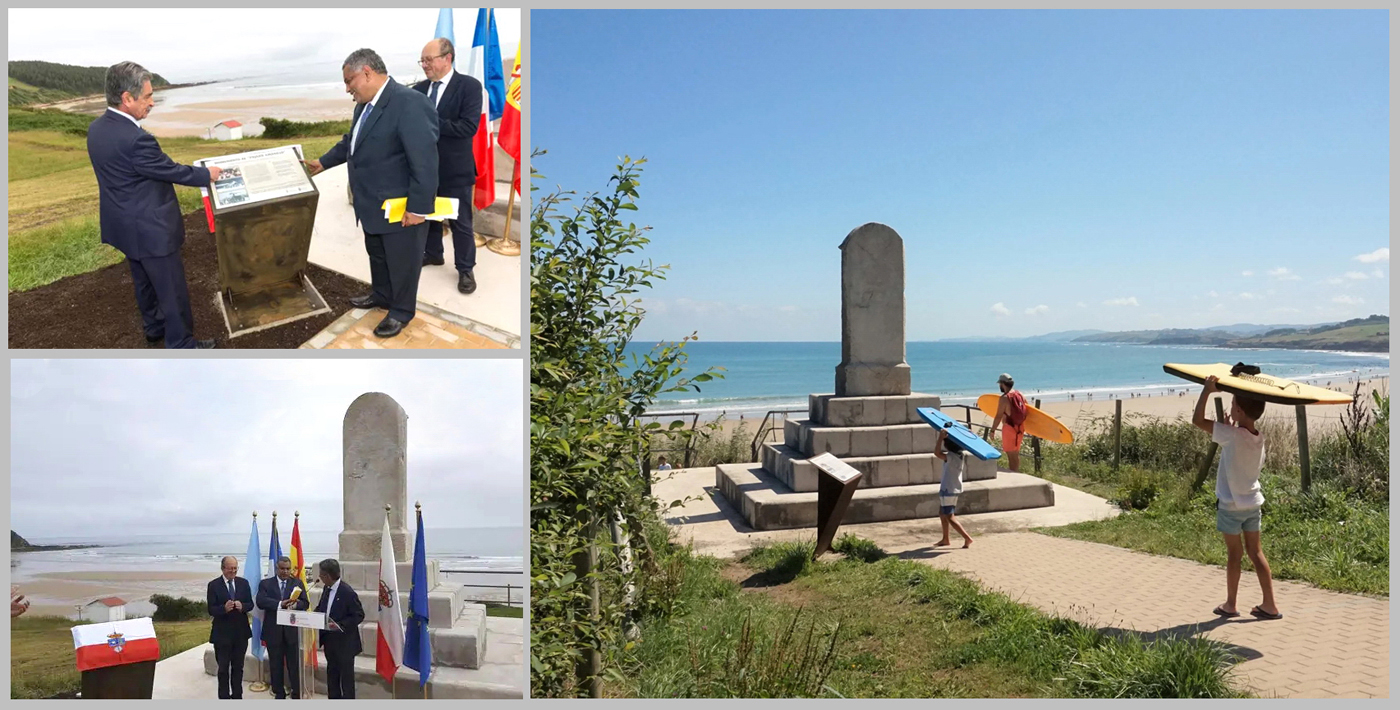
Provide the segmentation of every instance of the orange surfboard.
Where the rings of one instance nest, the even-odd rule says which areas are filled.
[[[1027,403],[1027,415],[1023,425],[1023,430],[1026,435],[1057,443],[1068,444],[1073,443],[1073,433],[1057,419]],[[978,409],[994,420],[996,416],[1000,398],[999,394],[985,394],[978,398]]]

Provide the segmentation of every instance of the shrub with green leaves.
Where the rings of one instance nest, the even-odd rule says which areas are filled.
[[[626,631],[635,617],[680,595],[661,560],[643,532],[659,520],[656,502],[647,494],[640,467],[647,440],[662,428],[658,423],[641,424],[637,420],[662,393],[693,390],[714,376],[710,371],[683,378],[684,343],[660,344],[645,356],[628,358],[624,352],[644,316],[638,295],[664,276],[665,269],[637,256],[648,241],[645,228],[621,220],[622,212],[634,211],[643,160],[623,159],[610,182],[611,195],[590,194],[574,205],[571,192],[557,192],[537,201],[531,216],[531,659],[532,695],[542,698],[580,694],[599,679],[574,675],[590,648],[611,660],[626,643]],[[594,548],[597,562],[590,572],[578,564]],[[614,665],[603,670],[607,677],[618,676]],[[543,177],[531,170],[534,186]]]

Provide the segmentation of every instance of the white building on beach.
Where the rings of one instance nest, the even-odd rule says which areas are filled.
[[[237,140],[243,138],[242,129],[242,124],[234,120],[227,120],[213,126],[212,133],[214,139],[222,141],[231,140]]]
[[[97,622],[109,622],[126,620],[126,602],[118,597],[107,597],[95,600],[85,605],[82,611],[82,619]]]

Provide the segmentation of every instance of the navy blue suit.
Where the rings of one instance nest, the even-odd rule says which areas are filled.
[[[438,144],[439,166],[439,196],[456,198],[460,201],[459,216],[452,223],[455,268],[461,273],[473,269],[476,263],[476,247],[472,225],[472,200],[477,171],[472,147],[482,113],[482,85],[477,79],[454,71],[445,87],[439,87],[440,97],[436,107],[440,128]],[[433,221],[429,225],[424,255],[439,261],[444,257],[442,222]],[[430,96],[433,82],[426,80],[415,85],[414,90]]]
[[[304,611],[310,606],[304,584],[296,576],[283,580],[275,576],[262,580],[259,585],[255,605],[265,611],[260,639],[266,644],[271,670],[271,687],[276,698],[285,699],[288,689],[294,699],[300,697],[299,628],[292,626],[282,626],[277,623],[277,614],[281,608],[281,602],[290,599],[293,590],[300,589],[302,593],[288,609]]]
[[[400,223],[390,223],[384,218],[383,203],[386,199],[407,197],[407,212],[424,215],[433,213],[438,184],[438,117],[426,97],[388,78],[377,103],[359,130],[358,140],[351,151],[351,140],[367,104],[356,105],[350,131],[319,160],[324,169],[347,163],[355,213],[364,231],[370,263],[373,296],[377,304],[387,309],[390,317],[406,323],[416,315],[416,297],[427,230],[426,223],[407,228]]]
[[[242,695],[242,680],[245,656],[251,633],[248,614],[255,608],[250,586],[247,580],[241,577],[234,577],[234,594],[230,595],[226,579],[222,575],[209,582],[207,589],[208,611],[212,618],[210,639],[216,652],[218,686],[218,698],[223,699],[240,699]],[[231,599],[242,602],[242,611],[225,611],[224,604]]]
[[[355,699],[354,672],[354,657],[363,651],[358,626],[364,619],[363,607],[355,590],[342,579],[336,592],[334,602],[328,611],[326,602],[329,597],[329,587],[323,591],[315,611],[326,614],[328,622],[335,621],[342,631],[331,630],[327,622],[327,629],[319,632],[320,643],[327,659],[327,696],[331,699]]]
[[[210,174],[206,168],[179,165],[162,152],[156,138],[126,118],[107,110],[88,127],[87,149],[99,185],[101,240],[125,254],[130,267],[145,334],[152,338],[164,336],[167,348],[195,348],[192,311],[180,251],[185,235],[181,212],[172,183],[196,187],[210,185]]]

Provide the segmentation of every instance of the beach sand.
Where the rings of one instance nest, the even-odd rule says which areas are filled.
[[[1171,394],[1121,399],[1125,421],[1144,417],[1160,419],[1190,418],[1200,391],[1200,386],[1183,382],[1184,387]],[[1109,421],[1115,415],[1115,400],[1099,398],[1088,400],[1077,394],[1076,400],[1044,402],[1041,409],[1062,422],[1074,432],[1080,432],[1091,426],[1095,420]],[[1346,405],[1315,405],[1307,407],[1310,432],[1319,432],[1339,425]],[[723,433],[729,436],[739,425],[745,425],[750,435],[754,434],[764,417],[746,415],[744,420],[726,417],[719,424]],[[1294,407],[1268,405],[1263,420],[1276,420],[1297,423]],[[1372,391],[1379,390],[1384,394],[1388,392],[1388,376],[1362,381],[1361,394],[1368,399]],[[961,422],[968,421],[964,407],[945,404],[942,408],[947,415]],[[990,424],[992,420],[973,407],[971,417],[972,424]],[[1351,392],[1353,387],[1335,379],[1330,389]],[[1029,402],[1034,403],[1035,395],[1031,392],[1023,392]],[[1208,417],[1214,419],[1214,405],[1208,405]],[[1224,403],[1228,413],[1229,400],[1227,395]],[[802,414],[789,415],[800,419]]]
[[[138,571],[90,571],[66,573],[42,573],[29,580],[14,582],[31,603],[28,615],[54,615],[72,617],[76,607],[107,596],[118,596],[129,603],[144,602],[154,593],[198,599],[204,598],[207,583],[219,574],[215,569],[209,573]]]

